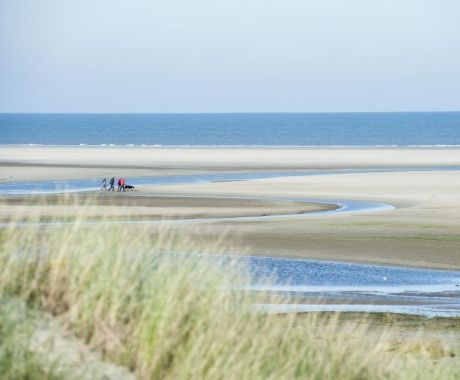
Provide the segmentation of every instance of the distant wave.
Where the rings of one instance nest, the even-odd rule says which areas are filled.
[[[424,144],[398,145],[394,144],[384,145],[258,145],[254,144],[240,145],[231,145],[227,144],[217,145],[172,145],[150,144],[114,144],[110,143],[96,144],[88,144],[84,143],[76,144],[45,144],[29,143],[27,144],[0,144],[0,146],[37,147],[115,147],[136,148],[140,147],[151,148],[459,148],[460,144],[432,144],[434,145]]]

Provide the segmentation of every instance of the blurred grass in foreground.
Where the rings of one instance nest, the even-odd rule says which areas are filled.
[[[419,336],[413,343],[396,343],[391,330],[380,334],[370,333],[369,324],[350,321],[343,323],[338,315],[325,317],[320,314],[282,316],[256,313],[250,308],[251,297],[236,288],[247,283],[249,278],[244,268],[234,262],[218,263],[197,254],[225,253],[221,240],[203,247],[193,239],[140,226],[106,225],[85,225],[77,222],[50,229],[42,226],[11,226],[0,229],[0,291],[2,301],[14,300],[22,306],[14,312],[0,307],[0,377],[18,379],[53,378],[72,378],[77,362],[68,361],[66,349],[60,349],[53,360],[35,351],[29,341],[33,336],[37,318],[52,319],[49,328],[70,333],[69,345],[75,345],[74,337],[79,338],[86,350],[96,353],[101,365],[109,362],[141,379],[291,379],[295,378],[310,379],[450,379],[459,378],[460,364],[446,342],[426,340]],[[266,298],[275,303],[279,301],[267,293]],[[124,378],[115,371],[112,378]],[[87,376],[95,379],[97,371]]]

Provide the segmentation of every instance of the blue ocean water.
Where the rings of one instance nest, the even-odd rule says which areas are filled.
[[[0,114],[0,144],[87,145],[131,145],[192,146],[405,146],[460,145],[460,112],[442,112],[420,113],[265,113],[243,114]]]

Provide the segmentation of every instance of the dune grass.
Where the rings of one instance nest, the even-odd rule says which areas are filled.
[[[204,247],[193,239],[139,226],[117,226],[111,225],[89,226],[76,222],[62,227],[45,228],[41,226],[21,227],[13,225],[0,230],[0,295],[2,299],[14,299],[24,303],[28,310],[50,314],[59,326],[77,337],[91,350],[98,353],[102,360],[109,361],[127,369],[139,379],[391,379],[458,379],[460,367],[454,353],[444,342],[436,343],[420,339],[413,345],[396,345],[391,331],[372,335],[366,323],[340,322],[339,315],[325,318],[318,314],[281,316],[257,313],[251,306],[251,297],[237,288],[247,283],[249,278],[244,267],[232,261],[223,262],[209,259],[205,253],[223,253],[223,243],[218,239]],[[29,352],[30,358],[8,354],[8,350],[17,344],[27,348],[27,340],[22,334],[5,335],[5,331],[0,318],[0,374],[10,373],[9,367],[28,362],[24,373],[40,373],[44,370],[33,353]],[[11,314],[8,323],[19,326],[24,324],[18,315]],[[50,373],[49,378],[68,378],[64,373]],[[2,319],[6,312],[0,308]]]
[[[30,311],[23,303],[10,302],[7,300],[3,300],[0,304],[0,378],[6,380],[45,380],[72,379],[71,372],[60,363],[49,358],[37,352],[32,349],[33,327],[34,323]]]

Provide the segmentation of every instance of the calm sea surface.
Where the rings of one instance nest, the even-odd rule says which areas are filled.
[[[0,144],[87,145],[131,145],[192,146],[391,146],[460,145],[460,112],[437,112],[433,113],[307,113],[209,114],[0,114]]]

